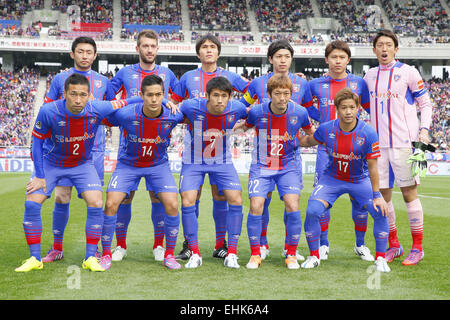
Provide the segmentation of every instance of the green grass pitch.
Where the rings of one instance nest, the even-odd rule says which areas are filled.
[[[348,195],[342,196],[332,209],[329,229],[330,251],[329,261],[323,261],[319,268],[311,270],[288,270],[281,255],[284,242],[283,206],[276,192],[270,206],[271,217],[268,232],[270,255],[263,263],[259,270],[247,270],[245,266],[250,254],[246,228],[246,218],[249,208],[247,189],[247,177],[242,176],[244,207],[244,222],[238,249],[240,270],[231,270],[223,266],[223,260],[211,258],[215,240],[210,187],[206,179],[200,204],[199,231],[199,243],[203,258],[203,266],[198,269],[174,271],[165,269],[160,262],[154,261],[152,253],[153,231],[150,215],[150,200],[142,182],[133,202],[133,213],[128,235],[128,256],[121,262],[114,262],[110,270],[104,273],[94,273],[82,270],[81,265],[85,250],[84,226],[86,215],[85,203],[73,193],[69,221],[64,238],[65,260],[45,265],[43,270],[20,274],[13,271],[29,254],[22,227],[25,185],[30,174],[12,174],[0,174],[0,300],[33,299],[57,300],[62,299],[146,299],[183,300],[187,299],[216,300],[248,300],[357,299],[393,299],[446,300],[450,298],[449,270],[450,208],[449,177],[426,177],[419,188],[424,211],[424,259],[418,266],[406,267],[401,265],[401,259],[390,264],[392,271],[386,275],[374,272],[371,262],[364,262],[353,253],[355,235]],[[411,238],[406,211],[399,189],[395,189],[393,199],[396,210],[398,231],[400,241],[408,254],[411,244]],[[42,255],[50,248],[52,241],[51,227],[54,197],[45,203],[42,210],[43,227]],[[312,190],[312,175],[304,175],[304,188],[300,202],[303,223],[308,198]],[[372,221],[369,217],[366,244],[374,254],[375,245],[372,230]],[[299,247],[304,256],[309,255],[303,229]],[[176,251],[180,251],[182,240],[181,229]]]

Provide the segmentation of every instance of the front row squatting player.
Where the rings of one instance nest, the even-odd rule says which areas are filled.
[[[271,100],[267,92],[267,84],[270,78],[275,75],[281,75],[288,76],[292,83],[292,90],[291,100],[296,103],[306,108],[311,118],[319,121],[318,111],[313,105],[309,84],[306,80],[295,74],[289,72],[292,62],[294,53],[294,49],[287,40],[279,40],[271,43],[267,51],[267,57],[270,64],[272,65],[273,71],[252,80],[245,94],[240,100],[244,105],[249,106],[255,103],[260,104]],[[267,237],[267,230],[269,222],[269,206],[271,201],[272,191],[271,189],[265,201],[262,217],[262,230],[260,243],[261,247],[261,258],[264,260],[270,253]],[[296,159],[301,165],[301,156],[299,147],[297,148]],[[288,245],[286,242],[282,255],[285,257]],[[298,164],[299,175],[302,176],[302,166]],[[303,256],[297,253],[297,260],[304,260]],[[275,187],[272,183],[272,189]]]
[[[228,243],[227,254],[223,265],[230,268],[240,268],[237,259],[237,247],[242,227],[243,215],[242,210],[242,189],[240,180],[232,161],[230,141],[232,129],[237,121],[247,117],[246,107],[238,101],[231,99],[232,85],[226,77],[216,77],[208,81],[206,88],[206,99],[191,99],[183,102],[180,109],[189,122],[188,129],[185,139],[180,180],[180,190],[182,205],[182,221],[184,234],[191,252],[189,260],[185,266],[187,268],[196,268],[202,265],[202,258],[198,245],[198,219],[196,213],[196,205],[198,191],[204,179],[206,172],[217,184],[218,190],[224,193],[228,204],[228,212],[226,216],[226,231],[228,235]]]
[[[389,232],[387,218],[387,206],[379,190],[377,159],[380,155],[378,137],[374,129],[368,124],[357,118],[359,102],[359,97],[348,88],[344,88],[338,92],[334,100],[334,104],[339,118],[320,124],[313,136],[300,137],[300,146],[307,147],[323,144],[331,158],[327,167],[313,191],[308,202],[304,228],[311,255],[301,264],[301,268],[314,268],[320,266],[319,245],[319,239],[321,230],[319,220],[324,211],[333,205],[336,199],[347,192],[358,204],[369,212],[374,220],[373,232],[376,245],[375,270],[388,273],[390,269],[385,258]]]
[[[97,57],[97,48],[96,43],[91,37],[78,37],[73,41],[70,56],[74,61],[74,67],[60,73],[55,76],[52,81],[48,92],[44,99],[44,103],[48,103],[62,98],[63,94],[65,81],[71,74],[76,73],[83,75],[89,80],[90,85],[91,99],[98,100],[106,100],[110,101],[115,99],[115,93],[108,78],[98,73],[91,69],[92,65]],[[68,179],[60,179],[55,189],[55,202],[53,214],[52,233],[53,231],[53,245],[46,255],[42,260],[45,263],[56,261],[64,258],[63,241],[65,231],[69,218],[69,207],[71,198],[73,183]],[[100,125],[95,137],[95,141],[92,150],[92,157],[103,187],[104,176],[105,129],[103,125]]]
[[[170,141],[171,131],[179,123],[184,121],[183,115],[179,112],[175,115],[163,105],[164,93],[164,84],[162,79],[155,75],[149,75],[142,80],[139,95],[143,100],[143,102],[133,104],[119,110],[107,118],[107,123],[120,126],[124,135],[124,143],[118,156],[118,162],[107,188],[107,196],[105,212],[105,219],[102,237],[103,256],[100,264],[106,269],[110,268],[112,259],[111,252],[111,243],[114,236],[118,207],[140,181],[143,176],[146,181],[147,190],[154,193],[163,205],[166,213],[164,220],[164,233],[166,240],[163,264],[170,269],[181,269],[180,264],[175,260],[174,253],[179,229],[180,219],[178,212],[178,204],[177,187],[169,166],[167,151]]]
[[[353,92],[359,96],[361,106],[367,110],[369,107],[370,101],[368,88],[363,78],[357,76],[347,72],[347,66],[350,61],[351,55],[351,50],[346,42],[339,40],[335,40],[328,44],[325,49],[325,62],[328,66],[329,70],[329,75],[324,76],[314,79],[309,82],[312,97],[317,99],[317,104],[320,117],[318,120],[319,124],[336,119],[337,115],[333,102],[336,95],[342,88],[350,88]],[[364,260],[369,261],[374,261],[374,258],[370,252],[369,248],[365,246],[365,237],[367,226],[368,212],[360,207],[354,199],[350,198],[352,209],[352,218],[354,222],[354,226],[356,241],[354,248],[354,252]],[[321,261],[328,259],[329,251],[328,229],[330,218],[330,208],[328,208],[320,218],[321,231],[319,253]],[[319,145],[317,149],[317,158],[315,172],[314,187],[316,186],[323,172],[326,168],[330,159],[323,145]]]
[[[371,124],[376,130],[379,136],[381,156],[378,165],[380,173],[380,190],[388,206],[389,234],[389,248],[385,257],[389,263],[402,255],[404,251],[398,240],[395,222],[395,211],[391,200],[394,178],[402,193],[408,215],[413,244],[409,256],[403,260],[402,265],[416,265],[424,256],[422,245],[423,235],[423,211],[420,199],[418,197],[417,186],[420,182],[419,176],[413,176],[411,172],[411,164],[406,161],[413,156],[412,142],[417,141],[427,144],[429,143],[429,132],[432,121],[432,106],[429,95],[422,78],[416,68],[403,63],[394,58],[399,49],[397,36],[391,30],[381,30],[373,40],[373,51],[379,62],[379,66],[369,69],[364,78],[370,91],[370,118]],[[420,125],[418,121],[416,103],[420,112]]]
[[[16,272],[27,272],[34,269],[43,269],[41,258],[41,239],[42,229],[41,208],[45,200],[50,197],[60,179],[70,179],[81,197],[85,200],[87,207],[87,215],[85,231],[86,235],[86,255],[81,267],[95,271],[104,271],[95,255],[102,230],[104,217],[101,182],[94,165],[91,152],[99,125],[105,117],[127,103],[137,102],[141,98],[136,98],[123,101],[90,101],[90,87],[89,80],[81,74],[73,73],[65,82],[63,95],[64,99],[45,104],[40,108],[33,130],[32,157],[34,165],[34,171],[30,180],[27,184],[23,226],[31,257],[23,262],[21,266],[15,269]]]
[[[296,154],[299,147],[298,140],[301,128],[308,134],[313,133],[307,110],[294,102],[290,101],[294,85],[288,76],[278,74],[271,77],[267,83],[267,90],[270,100],[252,107],[249,111],[247,119],[243,126],[237,125],[235,129],[241,127],[245,129],[256,128],[256,134],[249,176],[248,191],[250,199],[250,210],[247,221],[247,228],[251,250],[251,257],[246,267],[250,269],[258,269],[262,262],[260,237],[263,226],[262,216],[266,200],[269,192],[273,191],[276,184],[281,199],[285,205],[285,211],[284,220],[286,228],[286,239],[287,249],[285,260],[287,268],[296,270],[300,267],[297,260],[297,248],[302,226],[299,204],[299,199],[302,187],[302,176],[299,171],[298,166],[302,164],[297,161]]]

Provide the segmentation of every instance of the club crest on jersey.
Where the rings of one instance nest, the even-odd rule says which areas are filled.
[[[133,96],[137,96],[138,92],[137,88],[132,88],[130,91],[130,92]]]
[[[233,122],[235,120],[235,116],[236,115],[232,114],[228,116],[227,119],[228,122]]]
[[[171,123],[167,122],[164,124],[164,128],[167,129],[168,129],[173,125]]]
[[[93,124],[97,122],[97,119],[94,117],[89,117],[89,120],[88,120],[90,124]]]
[[[135,135],[128,135],[129,142],[130,141],[133,143],[137,142],[137,136]]]
[[[40,121],[37,121],[35,125],[37,129],[41,129],[42,127],[42,125]]]
[[[358,86],[357,82],[353,82],[351,83],[350,84],[350,88],[353,90],[357,90]]]
[[[299,92],[300,90],[300,84],[296,84],[294,85],[293,86],[293,91],[295,92]]]
[[[326,98],[321,98],[321,102],[325,107],[328,103],[328,99]]]
[[[100,80],[96,80],[95,79],[94,84],[96,88],[101,88],[102,86],[102,81]]]
[[[296,125],[298,122],[298,117],[296,116],[292,117],[291,116],[290,122],[292,125]]]
[[[401,75],[397,74],[395,74],[393,78],[395,79],[393,80],[397,82],[399,79],[400,81]]]
[[[364,137],[358,137],[356,140],[358,146],[360,146],[364,145],[365,139]]]

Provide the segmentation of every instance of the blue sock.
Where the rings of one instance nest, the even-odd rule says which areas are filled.
[[[227,217],[227,221],[228,243],[228,253],[232,253],[237,254],[237,246],[240,235],[241,234],[243,217],[242,209],[242,205],[237,206],[229,204],[229,209]]]
[[[285,242],[287,246],[287,255],[295,256],[296,254],[298,244],[301,232],[302,226],[301,216],[300,211],[291,212],[287,213],[285,210],[286,222],[286,238]]]
[[[165,213],[165,209],[163,204],[161,203],[152,203],[151,218],[153,223],[154,231],[154,235],[155,239],[154,243],[153,248],[156,248],[158,246],[163,246],[165,229],[164,228],[166,214]]]
[[[182,205],[182,221],[183,229],[185,237],[188,242],[189,247],[194,253],[198,253],[198,221],[196,215],[196,206],[184,207]]]
[[[70,203],[63,204],[55,202],[53,214],[53,234],[54,238],[53,249],[61,251],[63,250],[63,239],[65,230],[69,217],[69,209]]]
[[[216,249],[222,247],[224,242],[227,230],[226,229],[227,227],[226,222],[228,210],[228,202],[224,201],[213,200],[213,218],[215,223],[216,239]]]
[[[306,238],[310,251],[318,251],[319,247],[319,240],[321,232],[321,228],[319,218],[325,210],[325,207],[323,203],[317,200],[309,200],[306,212],[306,216],[304,226]]]
[[[132,208],[131,204],[120,204],[117,213],[117,218],[116,227],[115,231],[116,235],[117,246],[121,246],[123,249],[127,249],[126,240],[128,227],[131,219],[131,208]]]
[[[87,207],[87,216],[85,229],[86,237],[86,255],[85,260],[92,256],[94,256],[97,250],[97,246],[102,234],[104,219],[104,215],[103,208]]]
[[[179,231],[180,219],[180,215],[178,214],[174,216],[165,215],[164,222],[164,231],[166,239],[166,247],[165,256],[172,255],[174,255],[174,250],[176,246],[177,239]]]
[[[32,201],[25,201],[25,209],[24,214],[23,227],[25,234],[26,240],[29,247],[30,256],[34,256],[37,260],[41,261],[41,238],[42,230],[41,209],[42,205],[36,202]]]
[[[320,245],[323,246],[321,245],[329,246],[328,235],[328,229],[330,218],[330,208],[329,208],[325,210],[319,218],[320,228],[321,228],[320,237]]]
[[[199,215],[199,206],[200,200],[196,200],[195,207],[196,210],[195,211],[196,216],[198,219]]]
[[[377,213],[373,207],[372,201],[365,206],[373,218],[374,220],[373,230],[373,234],[375,239],[376,247],[376,252],[385,254],[388,244],[389,226],[387,217],[382,215],[380,209]]]
[[[247,219],[247,232],[248,234],[251,251],[251,255],[260,255],[260,248],[261,244],[260,242],[260,238],[262,227],[262,216],[254,215],[250,213],[249,212]]]
[[[368,214],[367,210],[364,209],[360,207],[356,201],[351,199],[352,205],[352,217],[355,225],[356,245],[356,246],[360,246],[365,245],[365,235],[367,228],[367,224]]]
[[[103,254],[104,255],[111,255],[111,246],[112,240],[114,236],[115,228],[117,219],[117,215],[111,216],[104,215],[104,221],[101,239]]]
[[[269,206],[271,201],[271,197],[266,199],[264,203],[264,207],[262,215],[262,228],[260,240],[260,246],[264,246],[268,245],[267,235],[267,231],[270,218],[269,210]]]

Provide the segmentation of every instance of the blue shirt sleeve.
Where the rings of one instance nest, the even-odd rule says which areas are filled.
[[[314,133],[313,135],[316,140],[321,143],[325,143],[325,139],[324,134],[325,136],[325,131],[326,129],[324,124],[321,124]]]

